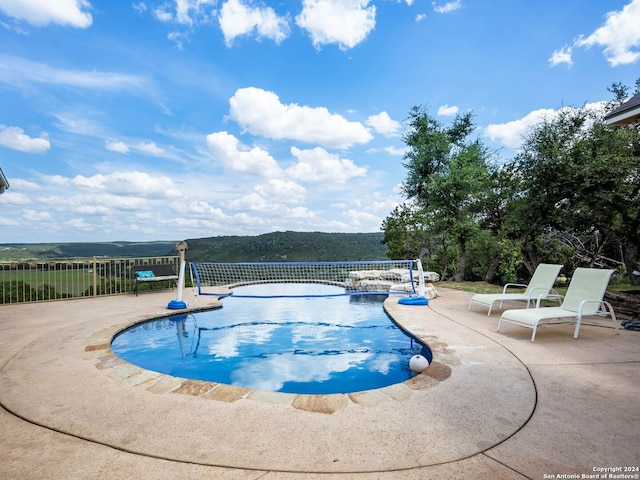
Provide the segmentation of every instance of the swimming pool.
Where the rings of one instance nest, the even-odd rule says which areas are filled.
[[[415,375],[408,366],[410,357],[419,353],[431,360],[429,349],[402,331],[383,310],[384,295],[287,298],[235,298],[231,296],[223,299],[223,308],[197,312],[142,322],[120,333],[112,340],[112,351],[124,360],[149,370],[174,376],[241,386],[254,389],[291,393],[316,394],[345,393],[379,388],[404,381]],[[331,295],[341,291],[341,287],[321,284],[286,283],[287,292]],[[274,295],[283,289],[280,284],[259,284],[234,288],[234,293],[246,295]]]

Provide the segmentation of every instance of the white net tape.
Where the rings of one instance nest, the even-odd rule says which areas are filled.
[[[191,262],[191,273],[198,295],[227,296],[233,294],[232,289],[237,286],[264,283],[272,283],[283,284],[277,294],[261,295],[246,295],[251,297],[274,296],[282,297],[311,296],[317,295],[296,295],[293,291],[287,292],[287,283],[309,283],[338,285],[344,289],[340,294],[320,294],[316,296],[404,293],[413,295],[422,288],[420,282],[422,278],[421,266],[417,260],[395,260],[389,261],[333,262],[287,262],[265,263],[219,263]]]

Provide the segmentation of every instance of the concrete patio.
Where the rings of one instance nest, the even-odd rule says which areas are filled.
[[[169,292],[0,307],[0,478],[7,479],[302,479],[533,479],[573,477],[578,478],[639,478],[640,454],[640,333],[622,329],[618,336],[606,320],[587,320],[574,341],[572,325],[541,327],[533,344],[528,329],[506,325],[496,334],[499,310],[488,317],[481,307],[466,311],[471,293],[442,289],[428,307],[400,305],[391,297],[385,304],[396,321],[429,343],[434,352],[434,362],[426,372],[407,382],[382,389],[351,394],[314,396],[272,393],[172,377],[143,370],[113,356],[108,341],[119,330],[141,320],[173,313],[165,308],[176,292]]]

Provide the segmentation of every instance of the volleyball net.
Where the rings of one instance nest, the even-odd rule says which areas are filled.
[[[220,263],[200,262],[192,262],[190,270],[192,283],[197,289],[197,295],[250,297],[254,298],[269,297],[301,297],[376,294],[413,294],[424,295],[424,278],[420,260],[391,260],[387,261],[327,262]],[[333,285],[340,288],[326,289],[305,289],[305,293],[301,293],[293,284]],[[234,287],[269,284],[270,288],[261,290],[256,288],[250,293],[234,293]]]

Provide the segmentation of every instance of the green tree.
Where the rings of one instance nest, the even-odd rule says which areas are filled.
[[[613,265],[617,261],[625,263],[631,283],[640,283],[640,278],[631,274],[637,268],[640,249],[640,131],[638,126],[614,127],[605,124],[602,112],[584,108],[562,108],[555,117],[548,119],[533,127],[513,163],[520,179],[520,192],[509,204],[508,238],[523,241],[523,258],[529,269],[539,263],[566,255],[566,245],[573,244],[574,264],[585,264],[591,266]],[[611,89],[617,97],[624,94],[625,90],[615,83]],[[620,101],[614,101],[607,106],[613,109]]]
[[[532,272],[538,264],[549,259],[555,252],[549,248],[553,243],[547,238],[553,231],[562,230],[567,226],[567,221],[571,216],[570,206],[576,195],[575,167],[576,145],[583,136],[588,114],[582,109],[574,109],[567,108],[559,111],[556,117],[546,119],[532,127],[510,167],[518,178],[518,193],[514,195],[507,208],[506,236],[515,241],[522,241],[523,260],[528,270]]]
[[[434,225],[438,225],[456,247],[457,262],[453,276],[455,281],[463,281],[466,272],[468,247],[474,236],[478,234],[478,219],[486,204],[487,192],[491,190],[491,180],[490,169],[488,165],[489,151],[479,140],[470,138],[474,130],[471,113],[456,116],[451,126],[446,127],[429,115],[423,106],[413,106],[409,116],[409,129],[403,138],[408,147],[405,159],[406,176],[403,186],[404,193],[408,199],[415,202],[431,220]]]
[[[573,218],[578,227],[586,228],[590,226],[601,234],[601,241],[597,253],[604,252],[608,243],[610,252],[620,251],[631,284],[640,284],[640,276],[633,275],[633,271],[638,270],[640,255],[640,131],[639,127],[611,127],[603,123],[601,119],[594,123],[584,143],[582,154],[583,165],[578,176],[578,181],[584,187],[575,202]],[[588,218],[585,212],[591,212]]]
[[[423,211],[414,204],[405,203],[395,207],[391,213],[383,222],[381,229],[384,233],[382,243],[388,246],[388,257],[391,259],[412,259],[423,258],[424,253],[430,251],[429,245],[428,224]]]

